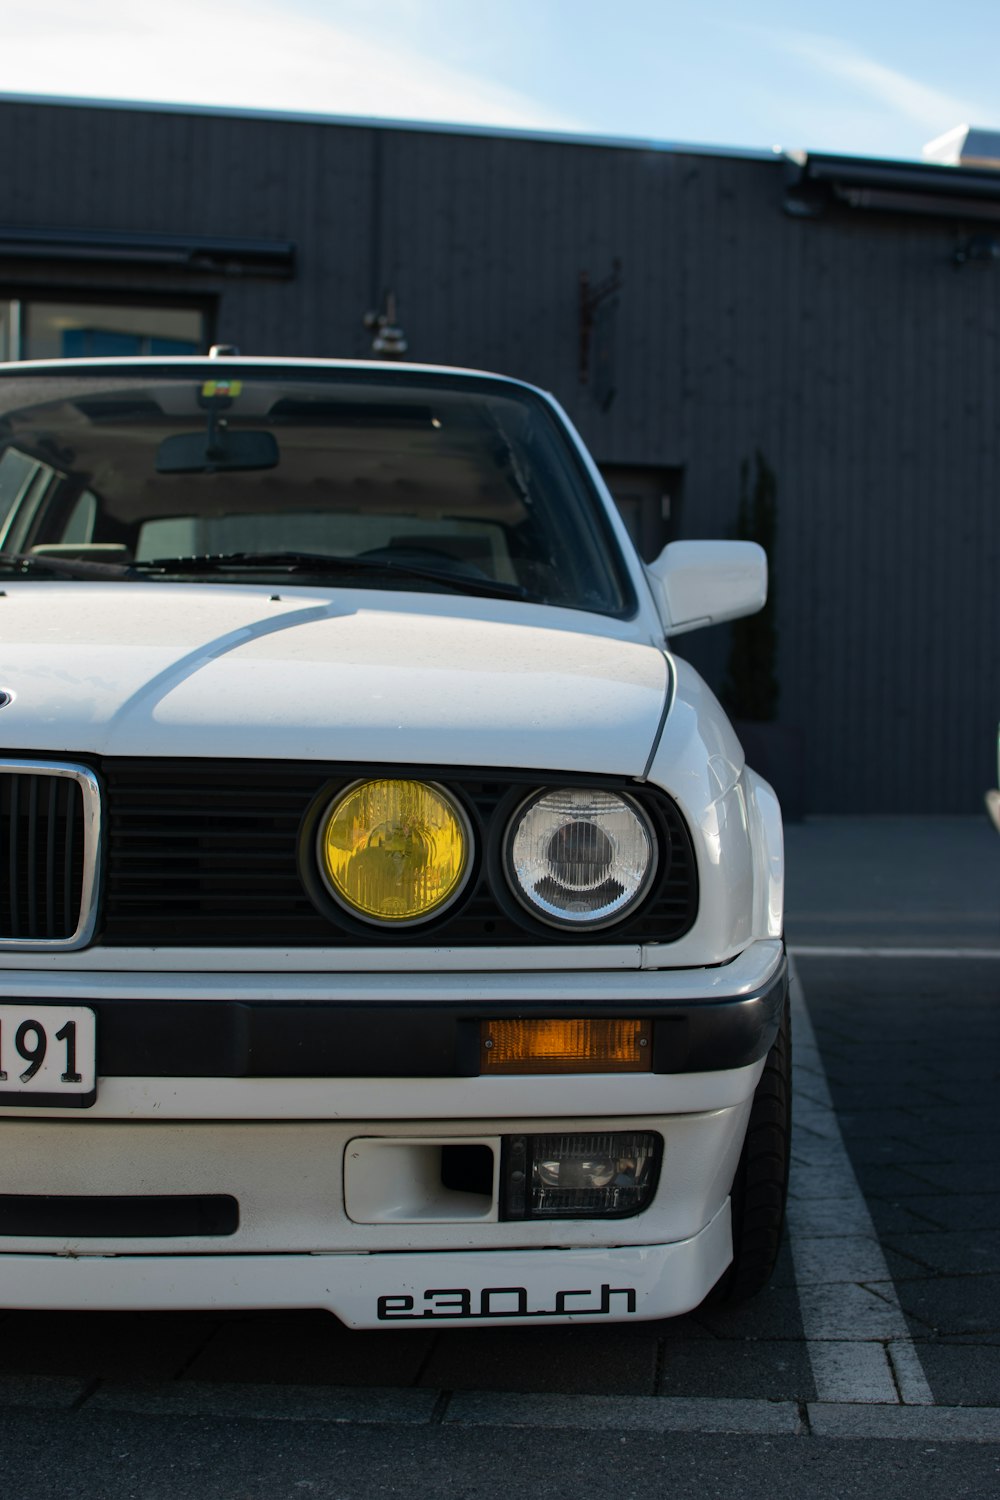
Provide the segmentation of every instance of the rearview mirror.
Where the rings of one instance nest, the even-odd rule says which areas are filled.
[[[155,465],[157,473],[209,473],[219,471],[248,470],[274,468],[279,461],[279,449],[275,437],[268,431],[232,431],[217,425],[212,430],[179,434],[166,438],[157,449]]]
[[[767,556],[757,543],[742,541],[682,541],[669,544],[654,562],[645,568],[666,636],[753,614],[763,607],[767,596]]]

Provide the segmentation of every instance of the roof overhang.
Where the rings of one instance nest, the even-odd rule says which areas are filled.
[[[785,208],[790,214],[801,217],[819,217],[834,206],[885,213],[930,216],[955,221],[1000,222],[1000,172],[987,168],[971,168],[807,153],[786,154]]]
[[[0,226],[0,266],[19,261],[61,265],[78,264],[146,267],[201,275],[291,278],[295,273],[295,245],[287,241],[188,236],[59,228],[38,229]]]

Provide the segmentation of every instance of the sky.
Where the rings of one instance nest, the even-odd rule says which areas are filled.
[[[925,143],[962,123],[1000,129],[999,0],[956,0],[932,7],[892,0],[753,0],[480,0],[0,0],[0,94],[127,100],[430,122],[767,151],[776,147],[918,160]]]

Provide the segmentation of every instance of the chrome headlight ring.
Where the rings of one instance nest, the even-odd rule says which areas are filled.
[[[658,844],[651,821],[636,801],[623,793],[576,787],[550,787],[535,792],[522,803],[509,822],[504,838],[504,863],[508,884],[522,908],[544,923],[567,930],[596,930],[616,923],[635,910],[648,891],[658,863]]]

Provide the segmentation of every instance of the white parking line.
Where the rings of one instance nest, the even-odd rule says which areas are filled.
[[[841,1135],[794,960],[790,965],[793,1027],[793,1138],[788,1215],[789,1235],[804,1331],[819,1402],[932,1405],[934,1400],[910,1335],[881,1246]]]

